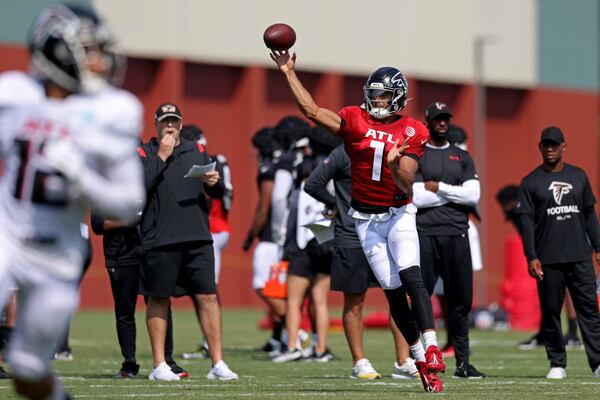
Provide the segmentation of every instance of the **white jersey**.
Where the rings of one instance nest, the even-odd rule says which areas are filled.
[[[0,244],[14,250],[20,248],[46,259],[40,266],[68,279],[80,273],[81,265],[76,262],[84,253],[85,246],[80,233],[80,225],[86,211],[90,206],[109,217],[131,219],[135,216],[144,196],[143,173],[136,150],[142,125],[142,106],[134,96],[124,91],[109,87],[91,95],[74,95],[62,100],[46,98],[40,85],[26,74],[11,72],[0,76],[0,157],[5,163],[5,170],[0,183]],[[44,155],[44,147],[50,142],[67,138],[73,151],[83,155],[76,186],[50,166]]]

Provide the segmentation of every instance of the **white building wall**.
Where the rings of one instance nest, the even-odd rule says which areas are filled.
[[[112,24],[118,33],[123,49],[129,54],[150,57],[179,57],[193,61],[242,65],[273,65],[261,38],[264,29],[274,22],[285,22],[294,27],[298,37],[294,50],[298,53],[298,68],[309,70],[330,70],[348,73],[367,74],[379,66],[388,65],[397,66],[410,76],[443,81],[465,82],[473,80],[473,44],[476,37],[482,35],[491,38],[485,49],[485,80],[491,84],[527,87],[537,84],[537,0],[395,0],[382,2],[361,0],[158,0],[94,0],[94,5]]]

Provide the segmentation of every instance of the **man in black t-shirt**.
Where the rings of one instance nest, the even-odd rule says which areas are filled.
[[[431,296],[439,276],[444,282],[444,293],[450,312],[448,331],[449,341],[454,345],[457,369],[454,376],[473,379],[486,377],[469,363],[469,325],[468,316],[471,308],[473,293],[473,274],[468,232],[468,213],[479,203],[480,185],[472,159],[467,152],[449,143],[446,136],[452,114],[448,106],[440,101],[430,105],[426,110],[425,116],[431,139],[419,163],[419,169],[415,177],[413,203],[418,207],[417,220],[417,228],[419,235],[422,280]]]
[[[520,230],[520,218],[516,211],[518,200],[519,187],[513,184],[509,184],[501,188],[496,195],[496,199],[502,210],[505,216],[506,220],[511,222],[519,232]],[[567,289],[565,299],[565,310],[568,316],[568,330],[564,338],[565,343],[567,348],[573,349],[582,348],[582,344],[577,333],[577,322],[576,313],[570,296]],[[528,350],[544,346],[544,341],[542,331],[541,320],[539,331],[528,339],[519,343],[517,347],[522,350]]]
[[[590,255],[595,250],[597,260],[600,261],[600,229],[595,211],[595,199],[586,173],[581,169],[563,162],[562,156],[566,146],[561,129],[549,126],[542,131],[539,147],[544,162],[524,178],[520,185],[519,202],[516,211],[520,216],[521,232],[530,275],[536,278],[542,313],[542,324],[546,350],[552,368],[546,376],[550,379],[565,379],[567,359],[561,332],[560,313],[565,294],[565,287],[569,288],[575,308],[589,364],[596,378],[600,378],[600,314],[596,297],[596,286],[594,268]]]

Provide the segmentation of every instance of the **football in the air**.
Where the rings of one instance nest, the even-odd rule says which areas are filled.
[[[268,27],[264,32],[263,39],[266,45],[269,49],[274,50],[280,51],[289,49],[293,46],[296,40],[296,34],[294,30],[291,26],[283,23],[277,23]]]

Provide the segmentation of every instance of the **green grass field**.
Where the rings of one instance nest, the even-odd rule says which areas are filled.
[[[391,335],[386,330],[370,330],[365,333],[365,347],[368,357],[384,378],[376,381],[358,381],[349,379],[351,361],[342,331],[330,334],[330,348],[340,359],[330,363],[297,362],[285,364],[272,364],[267,357],[251,350],[266,339],[267,333],[256,329],[260,311],[235,311],[224,312],[224,341],[225,359],[240,376],[240,380],[235,382],[216,382],[205,379],[210,362],[206,360],[186,361],[176,358],[179,364],[190,371],[191,377],[182,381],[169,383],[152,382],[147,379],[151,364],[149,345],[142,312],[138,313],[138,360],[142,367],[138,378],[124,381],[114,378],[121,362],[112,314],[108,312],[79,312],[72,325],[71,339],[75,360],[70,362],[56,361],[53,366],[61,373],[66,387],[75,398],[121,399],[126,398],[173,398],[177,399],[222,398],[290,399],[357,398],[393,399],[432,396],[423,392],[420,380],[398,381],[390,378],[394,355]],[[569,351],[568,379],[561,381],[550,381],[543,378],[549,368],[543,349],[524,351],[517,350],[514,344],[528,336],[524,333],[498,332],[472,332],[472,364],[490,376],[487,380],[471,381],[451,378],[454,368],[454,359],[446,360],[449,368],[444,377],[445,392],[435,397],[458,399],[541,399],[560,398],[585,399],[600,399],[600,379],[593,379],[582,349]],[[192,313],[188,311],[175,311],[175,355],[195,349],[199,339],[198,329]],[[10,381],[0,381],[0,399],[15,399]]]

